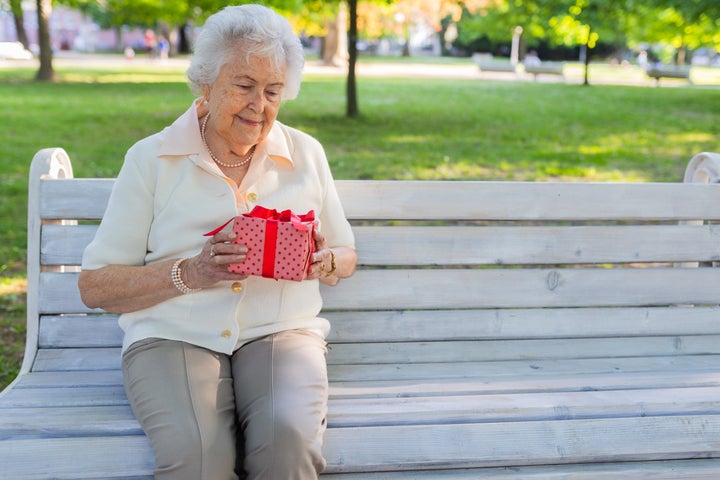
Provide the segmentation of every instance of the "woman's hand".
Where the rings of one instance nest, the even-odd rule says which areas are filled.
[[[236,236],[232,230],[224,230],[214,235],[207,241],[198,255],[187,260],[183,267],[183,277],[186,284],[191,288],[209,288],[221,281],[246,279],[248,275],[233,273],[228,271],[228,265],[243,262],[247,257],[248,248],[244,245],[232,243]]]
[[[311,264],[308,272],[307,279],[317,279],[326,284],[333,286],[337,284],[341,278],[349,277],[354,271],[357,260],[357,257],[354,249],[347,247],[337,247],[329,248],[326,239],[322,233],[315,229],[314,238],[316,249],[311,258]]]

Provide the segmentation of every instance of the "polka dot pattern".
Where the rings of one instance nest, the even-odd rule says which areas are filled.
[[[272,268],[272,278],[300,281],[306,277],[311,255],[314,249],[313,234],[315,222],[302,222],[309,228],[305,230],[299,230],[290,222],[277,222],[277,238],[274,246],[275,250],[274,264]],[[237,216],[233,228],[236,235],[236,243],[244,244],[249,248],[246,260],[241,263],[229,265],[229,270],[236,273],[263,276],[263,264],[266,246],[266,237],[273,227],[268,228],[268,223],[274,221],[244,216]]]

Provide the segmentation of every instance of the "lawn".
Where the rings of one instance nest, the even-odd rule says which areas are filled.
[[[359,78],[360,119],[346,119],[343,76],[307,76],[299,98],[283,107],[279,120],[313,134],[324,144],[336,178],[383,179],[450,179],[551,181],[557,179],[577,181],[678,181],[690,156],[701,151],[720,151],[720,89],[705,87],[658,88],[642,86],[595,85],[588,87],[575,84],[466,79]],[[15,376],[24,340],[24,314],[27,174],[31,158],[39,148],[60,146],[68,150],[77,176],[113,176],[119,170],[125,150],[135,141],[168,125],[193,100],[180,68],[160,65],[153,67],[57,68],[62,81],[54,84],[32,83],[33,69],[0,68],[0,114],[4,120],[0,135],[3,152],[0,174],[0,390]]]

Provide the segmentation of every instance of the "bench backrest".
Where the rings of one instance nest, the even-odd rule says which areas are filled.
[[[469,375],[459,365],[497,361],[499,370],[510,360],[559,359],[642,356],[669,357],[693,353],[720,353],[720,322],[716,322],[720,300],[720,269],[696,268],[720,260],[720,228],[712,223],[720,220],[719,155],[700,154],[688,169],[687,183],[586,183],[338,181],[338,190],[356,235],[360,266],[355,276],[324,290],[324,314],[333,324],[329,360],[333,382],[389,381]],[[119,350],[122,338],[115,316],[87,309],[80,300],[76,280],[82,253],[103,213],[114,180],[108,179],[74,179],[65,151],[50,148],[37,154],[30,179],[28,279],[28,348],[23,370],[110,370],[119,368]],[[684,322],[677,322],[676,309],[684,308]]]

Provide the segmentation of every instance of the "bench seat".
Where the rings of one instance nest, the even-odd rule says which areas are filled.
[[[536,65],[528,64],[524,64],[523,70],[526,74],[533,75],[534,80],[538,80],[539,75],[548,75],[564,77],[564,70],[565,66],[564,62],[543,62]]]
[[[692,158],[684,183],[594,183],[337,181],[338,190],[355,232],[361,264],[355,276],[324,290],[324,315],[332,322],[328,359],[330,382],[328,425],[324,450],[328,465],[322,479],[517,479],[720,479],[720,270],[712,267],[720,258],[720,155],[705,153]],[[78,297],[77,278],[82,252],[103,213],[113,181],[109,179],[73,179],[70,163],[62,149],[41,150],[34,161],[29,184],[28,333],[26,356],[19,378],[0,394],[0,464],[7,479],[151,479],[153,454],[127,402],[119,369],[122,335],[115,316],[85,307]]]
[[[649,67],[646,71],[646,75],[650,78],[655,79],[657,85],[659,86],[660,79],[665,78],[682,79],[687,80],[689,84],[692,84],[690,73],[690,68],[680,67],[664,66],[662,67]]]

